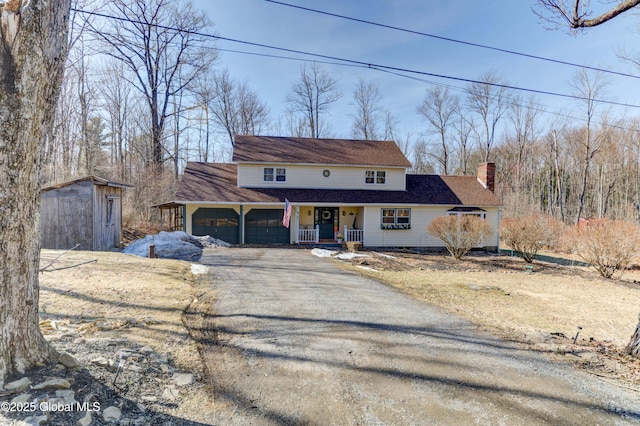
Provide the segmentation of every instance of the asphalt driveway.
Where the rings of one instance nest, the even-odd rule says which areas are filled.
[[[515,346],[479,331],[470,323],[412,298],[373,280],[341,270],[331,260],[313,257],[308,250],[260,248],[206,249],[200,263],[210,265],[215,285],[215,315],[209,323],[211,339],[205,353],[205,360],[213,388],[222,407],[211,419],[216,424],[260,425],[283,424],[343,425],[466,424],[640,424],[640,395],[563,365],[554,364],[541,354],[519,350]]]

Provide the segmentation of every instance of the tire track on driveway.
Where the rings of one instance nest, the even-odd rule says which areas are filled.
[[[222,407],[213,417],[216,424],[246,425],[307,424],[313,425],[490,424],[640,424],[640,396],[563,365],[554,364],[540,354],[523,350],[476,329],[472,324],[432,306],[415,300],[374,280],[341,270],[331,260],[316,258],[303,249],[235,248],[206,250],[200,262],[210,266],[215,286],[215,315],[208,325],[216,338],[206,342],[203,353],[213,388]]]

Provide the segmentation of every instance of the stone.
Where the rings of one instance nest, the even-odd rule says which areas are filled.
[[[26,393],[24,393],[13,398],[10,402],[13,404],[17,404],[24,403],[28,402],[31,398],[32,394]]]
[[[11,391],[20,392],[30,386],[32,382],[28,377],[25,377],[18,380],[5,384],[5,388],[7,391]]]
[[[76,404],[77,402],[75,398],[75,392],[72,390],[57,390],[56,393],[56,397],[61,398],[63,402],[65,405]]]
[[[163,398],[169,400],[175,400],[179,395],[179,390],[175,388],[167,387],[164,391],[162,395]]]
[[[157,402],[158,400],[159,399],[155,396],[142,396],[141,399],[146,402]]]
[[[43,425],[48,423],[48,419],[46,415],[42,416],[32,416],[28,417],[23,420],[24,424],[31,426],[36,426]]]
[[[103,418],[106,422],[118,422],[122,416],[122,413],[120,409],[116,407],[112,406],[105,408],[102,414]]]
[[[68,353],[66,352],[62,352],[58,358],[58,362],[68,368],[76,368],[80,366],[80,362],[74,357]]]
[[[172,379],[177,386],[185,386],[189,385],[193,383],[193,374],[189,373],[175,373]]]
[[[138,350],[139,353],[147,355],[155,351],[150,347],[148,346],[144,346]]]
[[[69,389],[71,385],[67,380],[63,379],[50,379],[33,387],[34,390],[53,389]]]
[[[76,422],[76,426],[89,426],[92,422],[92,415],[90,411],[87,411],[85,415]]]
[[[167,364],[161,364],[160,366],[160,370],[164,373],[166,374],[175,372],[174,371],[174,369]]]
[[[110,366],[109,360],[103,357],[98,357],[91,360],[90,361],[91,364],[96,365],[100,367],[106,368]]]

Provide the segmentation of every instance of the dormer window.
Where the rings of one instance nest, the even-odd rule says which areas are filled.
[[[272,168],[264,168],[264,181],[266,182],[270,182],[274,180],[274,169]]]
[[[365,173],[365,183],[368,184],[385,184],[386,182],[386,173],[385,171],[367,170]]]
[[[271,182],[275,181],[280,182],[286,182],[286,168],[277,168],[267,167],[263,169],[263,180],[266,182]]]

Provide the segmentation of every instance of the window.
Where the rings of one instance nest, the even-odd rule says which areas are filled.
[[[411,229],[411,209],[381,209],[381,229]]]
[[[386,182],[386,171],[385,171],[366,170],[368,171],[365,171],[365,183],[368,184],[385,184]]]
[[[271,182],[275,181],[280,182],[286,182],[286,168],[279,168],[265,167],[263,170],[263,181],[267,182]]]
[[[449,212],[449,215],[468,215],[475,216],[479,217],[483,219],[486,219],[486,213],[482,212]]]

